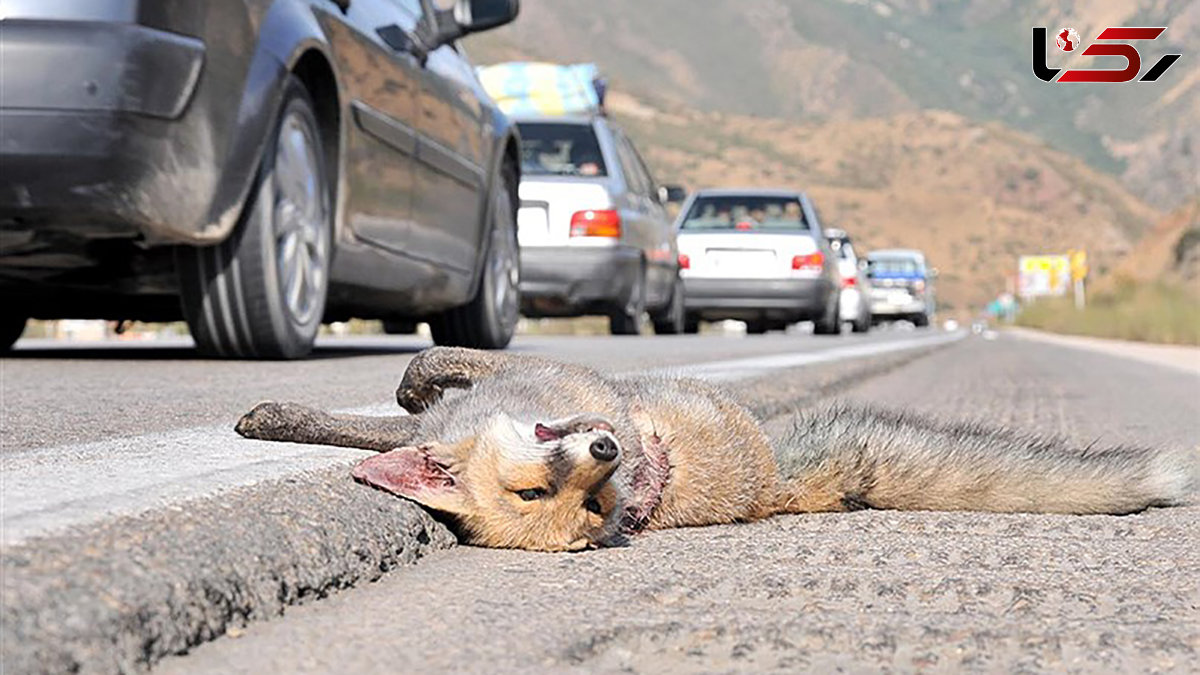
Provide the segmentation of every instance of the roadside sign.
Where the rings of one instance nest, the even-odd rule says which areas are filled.
[[[1019,260],[1018,293],[1022,298],[1029,298],[1047,296],[1064,296],[1069,290],[1071,279],[1071,261],[1068,255],[1037,255],[1033,256],[1021,256]]]
[[[1068,252],[1070,260],[1070,269],[1072,281],[1077,281],[1086,278],[1088,274],[1088,267],[1086,251],[1080,250],[1072,250]]]

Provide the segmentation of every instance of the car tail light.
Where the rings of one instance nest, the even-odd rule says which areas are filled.
[[[843,287],[856,287],[857,283],[857,277],[851,276],[849,277],[844,277],[842,281]]]
[[[925,288],[925,282],[922,280],[917,280],[913,282],[912,287],[915,292],[923,292]]]
[[[735,224],[735,229],[741,231],[746,231],[754,229],[754,224],[748,221],[741,221]]]
[[[616,210],[587,210],[575,212],[572,216],[570,223],[570,237],[609,237],[616,238],[621,236],[621,229],[620,216]]]
[[[793,257],[792,262],[792,270],[815,271],[820,271],[824,265],[824,255],[820,251],[806,255],[798,255]]]
[[[678,254],[678,263],[679,269],[690,269],[690,257],[686,254]]]

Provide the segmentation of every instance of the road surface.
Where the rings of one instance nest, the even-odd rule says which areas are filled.
[[[235,461],[215,467],[200,500],[186,489],[97,509],[95,501],[118,501],[101,489],[61,520],[23,513],[27,529],[5,551],[5,655],[20,664],[37,663],[12,640],[38,630],[64,636],[89,634],[92,642],[73,651],[43,651],[43,664],[82,664],[87,670],[137,667],[193,643],[163,627],[121,619],[154,597],[144,578],[178,584],[167,618],[212,641],[157,663],[167,673],[460,670],[482,672],[528,669],[657,672],[867,669],[1118,670],[1193,672],[1200,648],[1200,506],[1113,517],[868,512],[782,517],[759,523],[646,534],[624,548],[565,555],[450,547],[441,527],[404,503],[344,484],[344,452],[309,449],[287,460],[331,467],[279,480],[276,465],[260,477]],[[1067,436],[1080,443],[1200,446],[1200,376],[1135,360],[1004,336],[990,341],[974,337],[897,351],[901,341],[944,339],[935,332],[882,332],[830,340],[810,336],[523,339],[516,348],[618,371],[685,367],[723,382],[780,428],[788,408],[840,397]],[[5,520],[22,508],[12,503],[8,466],[51,479],[73,456],[122,468],[159,460],[182,438],[191,438],[188,454],[259,452],[227,433],[232,418],[259,399],[284,398],[335,408],[382,408],[418,341],[392,338],[326,346],[317,360],[296,365],[194,361],[181,349],[73,352],[38,349],[4,361]],[[211,540],[192,541],[224,517],[225,538],[246,549],[258,536],[280,551],[307,551],[320,565],[281,560],[295,574],[272,572],[292,586],[284,602],[267,598],[263,579],[227,588],[211,580],[244,573],[249,562]],[[379,517],[425,541],[425,547],[392,559],[361,543],[379,533],[354,527]],[[335,561],[323,536],[380,564],[373,574],[355,572],[325,586],[305,579],[325,568],[354,569],[353,562]],[[187,595],[205,593],[238,599],[197,620]],[[161,569],[176,561],[183,567],[219,567],[197,588]],[[82,620],[146,633],[112,645],[111,633],[69,625]],[[26,480],[20,488],[52,512],[64,502]],[[46,596],[53,607],[30,626],[17,611]],[[42,585],[49,573],[83,564],[88,573]],[[78,600],[80,586],[107,588],[107,603]],[[113,582],[116,569],[140,580],[135,589]],[[111,549],[138,563],[123,569]],[[187,510],[166,514],[161,507],[180,504]]]

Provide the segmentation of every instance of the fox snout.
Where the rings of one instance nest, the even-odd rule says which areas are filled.
[[[596,459],[603,462],[609,462],[618,459],[619,455],[619,450],[615,439],[609,434],[597,439],[590,444],[589,449],[590,454]]]

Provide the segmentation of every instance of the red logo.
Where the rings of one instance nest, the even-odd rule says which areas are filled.
[[[1077,31],[1072,28],[1064,28],[1057,34],[1056,43],[1058,48],[1065,52],[1069,52],[1074,51],[1079,42],[1079,37]]]
[[[1047,30],[1043,27],[1033,27],[1033,69],[1036,76],[1046,82],[1111,83],[1129,82],[1137,78],[1141,70],[1141,55],[1129,41],[1155,40],[1165,31],[1167,27],[1108,27],[1100,32],[1096,40],[1105,42],[1091,44],[1081,52],[1081,56],[1120,56],[1127,62],[1123,69],[1070,69],[1058,76],[1061,69],[1048,67],[1046,59]],[[1181,54],[1165,54],[1138,80],[1142,82],[1152,82],[1158,79],[1180,58]],[[1061,51],[1070,52],[1076,50],[1080,43],[1078,34],[1074,29],[1064,28],[1056,36],[1056,44]]]

